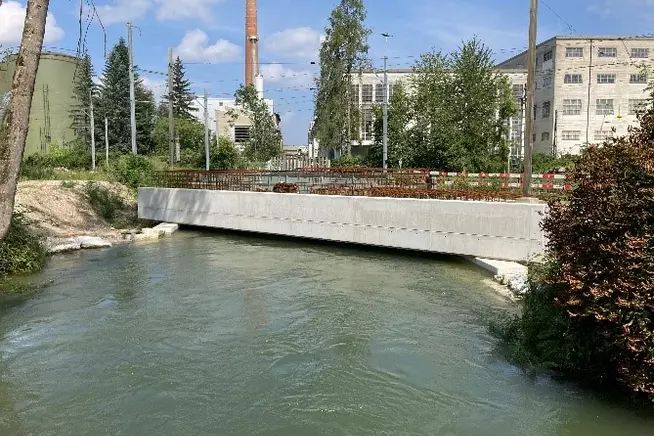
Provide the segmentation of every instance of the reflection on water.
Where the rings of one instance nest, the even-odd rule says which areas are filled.
[[[489,318],[513,308],[483,283],[484,276],[464,262],[455,260],[205,233],[183,233],[156,244],[134,245],[55,258],[41,279],[55,279],[51,287],[29,302],[0,313],[0,435],[216,435],[292,434],[311,435],[545,435],[594,436],[654,434],[654,421],[545,377],[528,376],[503,360],[486,328]]]

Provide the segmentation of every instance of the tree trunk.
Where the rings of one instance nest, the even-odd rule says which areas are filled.
[[[44,36],[49,0],[28,0],[22,39],[12,83],[11,98],[8,114],[8,124],[5,125],[7,134],[4,138],[0,138],[0,240],[3,239],[9,227],[13,213],[15,193],[29,125],[29,118],[35,82]]]

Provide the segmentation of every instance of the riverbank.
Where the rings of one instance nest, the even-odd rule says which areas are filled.
[[[136,195],[129,189],[120,183],[100,181],[39,181],[23,181],[18,184],[16,195],[15,212],[23,215],[34,229],[45,237],[47,246],[52,246],[59,242],[81,237],[89,237],[100,238],[112,244],[126,241],[124,234],[128,231],[138,230],[138,224]]]

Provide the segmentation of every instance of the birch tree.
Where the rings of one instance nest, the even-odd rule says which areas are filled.
[[[49,4],[49,0],[28,0],[20,49],[16,59],[16,67],[12,83],[11,99],[8,110],[2,117],[0,129],[0,240],[3,239],[10,225],[13,212],[16,188],[29,127],[29,117],[36,78],[45,31],[45,27]],[[0,8],[3,2],[0,0]]]

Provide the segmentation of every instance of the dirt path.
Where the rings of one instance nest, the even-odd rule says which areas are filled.
[[[123,239],[121,229],[116,229],[96,212],[89,201],[86,181],[21,181],[17,188],[15,210],[25,215],[45,236],[53,238],[65,238],[79,236],[98,236],[115,242]],[[122,199],[125,205],[124,213],[131,214],[136,218],[136,197],[127,187],[117,183],[103,182],[92,182],[107,189]]]

